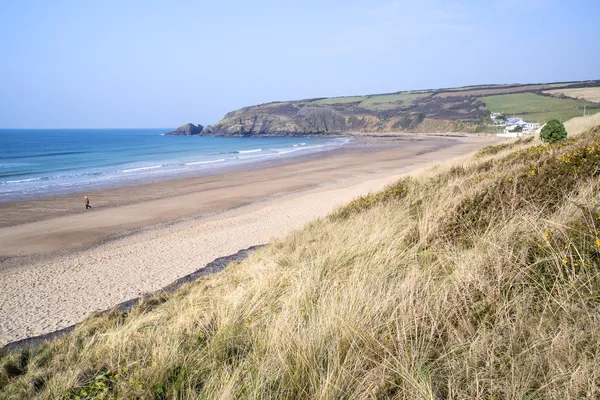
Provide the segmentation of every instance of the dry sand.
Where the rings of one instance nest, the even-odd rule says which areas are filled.
[[[414,140],[363,141],[346,149],[272,164],[257,165],[248,170],[109,190],[89,194],[95,209],[85,212],[80,194],[29,201],[0,204],[0,345],[17,340],[54,331],[79,322],[92,312],[105,309],[148,292],[157,290],[221,257],[285,234],[317,217],[325,216],[337,207],[362,194],[378,191],[404,174],[471,152],[490,143],[490,138],[429,138]]]

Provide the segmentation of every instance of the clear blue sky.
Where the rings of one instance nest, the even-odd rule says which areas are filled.
[[[173,127],[187,122],[213,124],[227,112],[248,105],[279,100],[373,93],[487,83],[518,83],[600,79],[600,0],[521,0],[394,0],[215,1],[48,1],[0,1],[0,128],[101,127]]]

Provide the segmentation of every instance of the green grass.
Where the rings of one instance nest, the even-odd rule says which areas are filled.
[[[364,96],[352,96],[348,97],[337,97],[317,100],[309,103],[310,104],[325,105],[344,104],[356,102],[360,102],[366,99],[368,97]]]
[[[502,112],[519,116],[527,120],[545,122],[551,119],[557,118],[565,120],[582,115],[584,105],[590,106],[595,104],[582,100],[563,99],[545,96],[541,96],[533,93],[520,93],[516,94],[503,95],[480,97],[479,99],[485,103],[491,112]]]
[[[533,113],[525,115],[518,115],[526,120],[529,120],[537,122],[546,122],[552,119],[557,119],[563,122],[576,117],[581,117],[583,113],[583,109],[579,110],[568,110],[550,111],[538,113]],[[586,109],[586,115],[593,115],[600,112],[600,109]]]
[[[375,110],[385,110],[403,107],[407,107],[411,105],[413,101],[430,95],[430,93],[405,93],[382,95],[378,95],[370,96],[361,102],[359,106],[366,109]]]

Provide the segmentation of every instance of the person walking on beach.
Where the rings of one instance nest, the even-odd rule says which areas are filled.
[[[89,199],[86,195],[85,197],[85,201],[86,209],[93,208],[90,205]]]

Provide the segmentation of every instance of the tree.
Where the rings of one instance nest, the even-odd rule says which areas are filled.
[[[567,136],[567,132],[564,125],[560,121],[556,120],[551,120],[542,128],[540,137],[542,141],[549,143],[553,143],[565,139]]]

